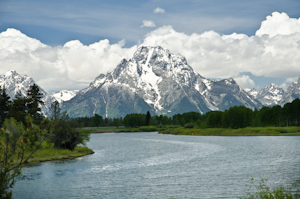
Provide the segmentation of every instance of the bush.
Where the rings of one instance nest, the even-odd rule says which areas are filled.
[[[259,184],[260,185],[254,185],[253,179],[252,177],[250,185],[246,185],[247,189],[247,191],[246,191],[248,196],[243,198],[244,199],[270,199],[296,199],[300,198],[300,191],[299,187],[300,183],[300,180],[295,181],[292,185],[292,186],[287,188],[283,187],[278,187],[274,189],[272,189],[268,186],[267,185],[267,179],[262,179]],[[254,194],[253,194],[249,192],[253,192],[253,188],[256,189]]]
[[[188,123],[184,125],[184,128],[194,128],[194,124],[192,123]]]
[[[90,131],[77,128],[76,121],[75,123],[70,121],[69,121],[68,117],[65,112],[60,118],[54,121],[53,130],[53,132],[50,138],[50,142],[54,143],[54,147],[72,150],[79,144],[81,144],[85,145],[85,141],[89,141]]]

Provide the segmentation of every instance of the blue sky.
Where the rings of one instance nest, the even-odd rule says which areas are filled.
[[[227,1],[221,0],[155,0],[151,1],[131,0],[111,0],[107,1],[91,0],[82,1],[74,0],[70,1],[64,0],[54,0],[50,1],[30,0],[23,1],[19,0],[0,0],[0,32],[4,31],[8,28],[16,28],[28,36],[35,38],[46,44],[53,45],[62,45],[68,41],[75,39],[79,40],[84,44],[90,44],[103,39],[109,39],[113,44],[125,38],[127,45],[132,45],[143,39],[144,35],[149,31],[149,28],[141,28],[142,20],[150,20],[154,21],[157,27],[165,25],[172,25],[175,30],[188,34],[195,33],[201,33],[205,31],[213,30],[221,34],[243,33],[249,36],[254,35],[256,30],[260,27],[262,21],[273,12],[284,12],[293,18],[300,18],[300,1],[296,0],[257,0],[251,1],[231,0]],[[166,12],[162,14],[156,14],[152,11],[158,7],[163,8]]]
[[[0,0],[0,33],[5,32],[9,27],[18,30],[23,34],[30,38],[35,38],[45,45],[55,48],[59,46],[63,46],[68,42],[74,40],[78,40],[85,46],[107,39],[110,45],[117,44],[122,41],[121,49],[129,49],[142,43],[145,43],[145,39],[156,30],[162,27],[172,27],[172,30],[190,36],[194,34],[202,34],[208,31],[213,31],[221,35],[230,35],[233,33],[244,34],[250,37],[255,35],[257,30],[259,30],[263,21],[274,12],[285,13],[291,18],[298,19],[300,16],[300,0],[254,0],[250,1],[232,0],[158,0],[130,0],[111,0],[107,1],[89,0],[84,1],[74,0],[54,0],[50,1],[30,0],[23,1],[19,0]],[[272,82],[279,84],[283,84],[288,78],[294,81],[300,74],[286,75],[280,77],[276,74],[270,75],[263,73],[257,73],[243,69],[240,72],[240,76],[236,75],[237,79],[245,74],[257,84],[253,85],[258,89]],[[196,71],[209,78],[214,78],[212,73],[203,72],[203,67]],[[89,82],[92,77],[90,79],[78,80],[81,82],[80,89]],[[216,74],[216,78],[227,78],[226,75]],[[47,90],[55,90],[60,89],[57,87],[49,88]],[[155,8],[160,8],[161,12],[155,13]],[[195,61],[192,67],[197,67],[197,62]],[[21,74],[26,72],[25,65]],[[31,70],[27,70],[27,75],[31,74]],[[76,89],[72,87],[66,87],[69,89]],[[185,55],[183,51],[178,52]],[[4,72],[0,70],[1,75]],[[32,73],[32,76],[37,75]],[[102,72],[108,72],[104,70]]]

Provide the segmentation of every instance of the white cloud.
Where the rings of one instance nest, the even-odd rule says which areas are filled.
[[[150,20],[143,20],[143,26],[142,24],[141,28],[146,27],[155,27],[156,26],[154,22]]]
[[[136,45],[130,48],[124,48],[124,41],[121,41],[117,44],[109,44],[109,40],[103,40],[87,46],[76,40],[67,42],[64,46],[52,47],[46,45],[35,39],[30,38],[23,34],[19,31],[14,29],[8,29],[8,30],[0,34],[0,61],[1,65],[0,70],[0,74],[4,74],[7,70],[15,70],[22,75],[26,74],[31,77],[43,88],[47,90],[57,90],[66,89],[70,90],[77,89],[81,89],[85,87],[97,76],[101,73],[105,73],[114,69],[121,59],[131,57],[136,49]]]
[[[259,76],[271,77],[292,78],[296,79],[300,73],[300,32],[294,31],[284,34],[278,34],[274,36],[259,34],[250,37],[246,35],[242,34],[221,35],[213,31],[208,31],[201,34],[194,33],[190,35],[175,30],[170,26],[164,26],[147,33],[140,45],[159,46],[165,47],[175,54],[179,53],[186,57],[188,62],[198,73],[207,78],[226,78],[233,77],[243,87],[254,87],[254,82],[247,76],[239,76],[240,73],[250,72],[254,75]],[[21,74],[26,74],[34,79],[39,85],[47,90],[76,89],[81,89],[87,86],[97,76],[101,73],[105,73],[114,69],[122,58],[131,58],[138,46],[133,46],[125,49],[123,40],[116,44],[110,44],[108,40],[104,40],[88,45],[84,45],[79,41],[69,41],[65,45],[53,47],[46,45],[35,39],[28,37],[17,30],[12,29],[0,33],[0,75],[10,70],[14,69]],[[280,13],[273,13],[271,17],[267,17],[266,24]],[[294,30],[300,29],[300,24],[294,23]],[[278,25],[274,22],[271,24],[281,27],[282,22],[278,20]],[[287,23],[295,21],[293,18],[287,18]],[[263,24],[260,30],[264,29]],[[279,16],[285,15],[284,13]]]
[[[241,73],[250,72],[254,75],[258,76],[273,77],[294,77],[300,75],[300,33],[296,32],[288,35],[278,35],[274,37],[269,37],[268,35],[260,36],[249,36],[242,34],[221,35],[213,31],[208,31],[201,34],[194,33],[190,35],[176,31],[170,26],[163,26],[147,34],[144,41],[141,45],[147,45],[154,46],[159,45],[168,49],[174,53],[179,53],[186,57],[190,65],[198,72],[205,77],[212,78],[221,78],[236,77]],[[300,28],[300,24],[294,29]]]
[[[165,10],[159,7],[155,8],[153,12],[156,13],[164,13],[165,11]]]
[[[251,89],[256,87],[255,83],[250,77],[246,75],[242,75],[242,76],[235,77],[234,79],[237,83],[240,86],[245,89],[246,88]]]
[[[272,13],[272,16],[267,16],[266,20],[261,23],[261,25],[260,29],[256,31],[256,36],[261,36],[265,34],[271,36],[269,37],[273,37],[277,35],[290,35],[296,33],[300,33],[300,17],[298,20],[293,18],[289,18],[289,16],[285,13],[281,13],[276,12]]]

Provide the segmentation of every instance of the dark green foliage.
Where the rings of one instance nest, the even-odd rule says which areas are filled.
[[[194,128],[194,124],[192,123],[188,123],[184,125],[184,128]]]
[[[10,109],[10,105],[11,103],[10,98],[6,92],[5,86],[2,90],[1,85],[0,87],[0,128],[1,126],[4,121],[7,114],[9,113]]]
[[[54,143],[54,147],[72,150],[79,144],[81,144],[85,145],[85,141],[89,141],[90,132],[85,130],[80,129],[77,122],[74,120],[70,120],[65,111],[57,120],[53,121],[53,132],[50,138],[50,142]]]
[[[222,125],[222,120],[223,112],[219,111],[213,111],[209,113],[207,118],[206,121],[207,127],[212,128],[220,128]]]
[[[28,99],[22,95],[20,91],[18,91],[15,96],[15,99],[12,101],[11,108],[10,112],[7,114],[7,118],[9,118],[14,117],[17,121],[21,121],[25,126],[26,123],[25,118],[27,114],[28,111],[27,108]]]
[[[131,113],[133,114],[129,114],[125,116],[123,120],[123,124],[127,127],[135,127],[146,126],[146,114],[145,114]]]
[[[230,109],[225,111],[222,116],[222,127],[227,128],[243,128],[249,126],[251,126],[253,121],[253,111],[250,109],[243,106],[239,106],[239,107],[236,106],[231,108]]]
[[[35,84],[32,84],[27,91],[27,101],[28,99],[26,106],[27,104],[27,110],[28,112],[34,120],[41,120],[43,117],[41,113],[40,114],[41,108],[40,109],[39,105],[44,105],[44,102],[42,101],[43,95],[40,91],[39,87]]]
[[[98,127],[102,125],[103,125],[104,121],[103,122],[103,117],[97,114],[96,114],[92,117],[91,122],[92,122],[94,126]]]
[[[149,111],[147,111],[146,118],[146,126],[149,126],[151,117],[151,115]]]

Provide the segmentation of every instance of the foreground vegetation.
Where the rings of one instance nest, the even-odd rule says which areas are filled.
[[[93,153],[89,148],[76,146],[80,144],[83,145],[89,140],[90,134],[90,130],[81,129],[79,125],[75,121],[70,119],[66,113],[60,113],[59,102],[55,102],[51,105],[49,113],[50,118],[44,118],[40,106],[44,104],[42,100],[43,96],[37,85],[33,84],[27,91],[26,97],[19,92],[16,94],[15,98],[11,101],[4,88],[0,88],[0,175],[0,198],[12,198],[12,189],[15,182],[15,178],[20,175],[22,166],[27,163],[32,163],[78,157]]]
[[[169,128],[158,132],[162,134],[184,135],[189,135],[208,136],[300,136],[300,127],[249,127],[237,129],[221,128],[204,128],[206,129],[198,128],[188,128],[181,127],[177,128]]]
[[[291,186],[287,187],[280,186],[280,187],[273,188],[273,189],[266,184],[268,180],[264,178],[257,184],[254,183],[254,179],[252,177],[251,182],[251,183],[246,185],[247,188],[246,193],[246,197],[239,198],[242,199],[296,199],[300,198],[300,180],[295,180],[297,181],[293,182]]]
[[[80,146],[76,146],[73,151],[66,149],[62,149],[50,147],[43,147],[38,150],[29,158],[28,163],[31,164],[48,161],[59,160],[72,159],[95,153],[90,149],[86,147]],[[28,156],[30,152],[31,151],[29,151],[25,153],[25,156]]]

